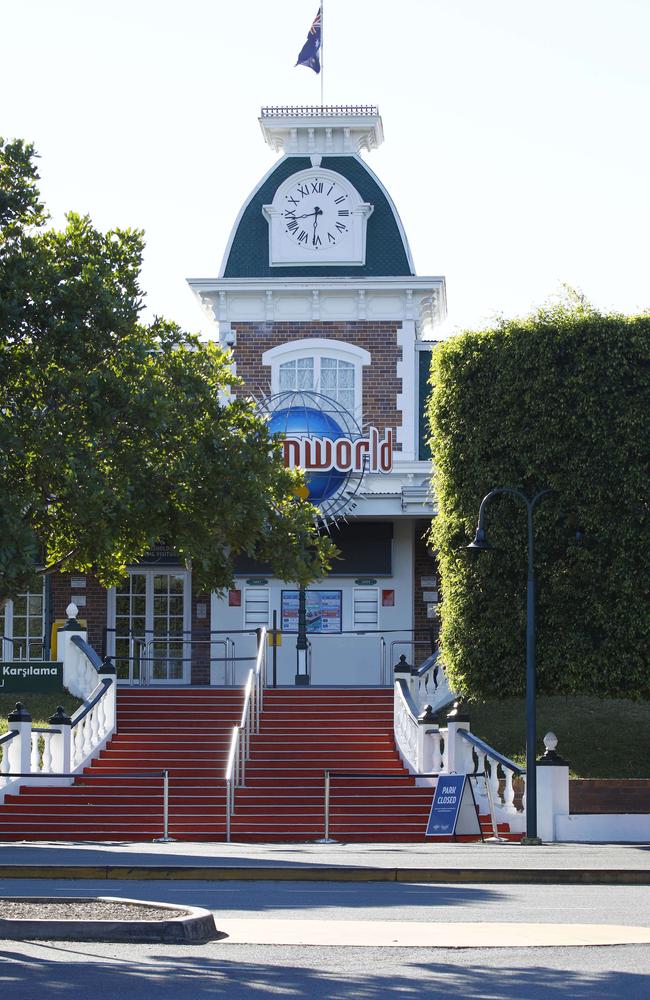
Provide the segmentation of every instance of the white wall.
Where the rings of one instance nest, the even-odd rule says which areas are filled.
[[[379,634],[360,634],[364,628],[356,626],[356,634],[308,635],[312,645],[312,685],[378,685],[382,683],[392,686],[392,668],[402,652],[410,662],[413,650],[408,641],[413,637],[409,631],[413,625],[413,529],[411,520],[406,518],[394,521],[392,576],[376,576],[380,599],[378,629],[385,630],[385,674],[381,676],[380,643]],[[212,597],[212,629],[243,629],[246,581],[251,575],[237,579],[236,584],[242,591],[242,608],[228,607],[228,595]],[[355,629],[353,618],[355,578],[338,576],[334,573],[313,585],[313,589],[342,590],[342,628],[344,633]],[[278,684],[293,685],[296,672],[296,634],[284,634],[278,653]],[[272,621],[272,611],[276,609],[279,627],[281,622],[281,590],[296,588],[270,576],[267,581],[270,593],[268,628]],[[252,638],[233,635],[237,655],[247,655],[254,647]],[[395,589],[395,607],[381,607],[381,589]],[[248,666],[243,662],[237,666],[236,677],[238,683],[244,679]],[[213,683],[223,683],[224,674],[223,667],[213,671]],[[272,657],[269,649],[269,682]],[[215,655],[222,655],[223,649],[214,649]],[[397,639],[399,644],[390,646]]]
[[[615,842],[650,843],[650,814],[577,814],[575,815],[556,815],[555,820],[556,841],[567,841],[601,843]]]

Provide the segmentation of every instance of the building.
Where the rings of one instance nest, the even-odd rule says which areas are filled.
[[[6,656],[35,657],[48,643],[52,622],[65,619],[65,606],[73,600],[95,646],[114,656],[121,680],[138,682],[145,666],[150,684],[225,684],[243,678],[251,630],[277,621],[284,635],[275,650],[277,683],[292,684],[302,669],[315,685],[375,685],[392,683],[392,666],[400,654],[419,661],[431,650],[438,596],[436,566],[423,538],[434,511],[429,490],[430,467],[423,422],[431,344],[446,308],[444,278],[416,276],[406,235],[391,196],[361,156],[383,142],[382,122],[376,107],[348,107],[264,107],[259,120],[265,142],[281,155],[242,205],[229,238],[219,276],[188,282],[215,325],[219,341],[233,350],[233,368],[244,384],[235,391],[253,395],[283,438],[286,461],[307,467],[309,491],[342,555],[328,578],[309,588],[305,596],[309,648],[301,667],[296,648],[301,593],[291,582],[274,579],[269,568],[241,559],[233,589],[224,595],[196,593],[189,570],[161,545],[132,570],[122,586],[105,592],[93,579],[63,574],[49,582],[43,595],[29,595],[6,607],[1,625]]]

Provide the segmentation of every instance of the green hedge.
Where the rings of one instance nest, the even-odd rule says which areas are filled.
[[[488,537],[496,551],[475,554],[464,548],[473,537],[480,500],[492,487],[515,486],[530,494],[549,486],[557,492],[539,503],[535,517],[537,600],[537,657],[539,690],[548,693],[588,693],[603,696],[650,697],[650,513],[649,508],[650,316],[601,315],[580,301],[544,309],[526,320],[504,321],[486,332],[466,332],[438,346],[433,352],[429,412],[438,514],[432,525],[432,540],[439,552],[443,599],[441,645],[452,685],[463,695],[480,698],[522,694],[525,682],[526,515],[524,504],[508,497],[496,497],[487,510]]]

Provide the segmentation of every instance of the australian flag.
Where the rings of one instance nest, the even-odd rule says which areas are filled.
[[[318,12],[311,26],[305,43],[299,54],[296,65],[301,65],[311,69],[320,74],[321,69],[320,60],[321,38],[321,9],[319,8]]]

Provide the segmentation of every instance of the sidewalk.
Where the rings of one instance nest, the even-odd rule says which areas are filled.
[[[620,884],[650,885],[650,845],[549,844],[538,847],[524,847],[517,843],[497,844],[254,844],[174,843],[139,843],[0,843],[0,878],[39,878],[251,880],[380,881],[475,883]]]

